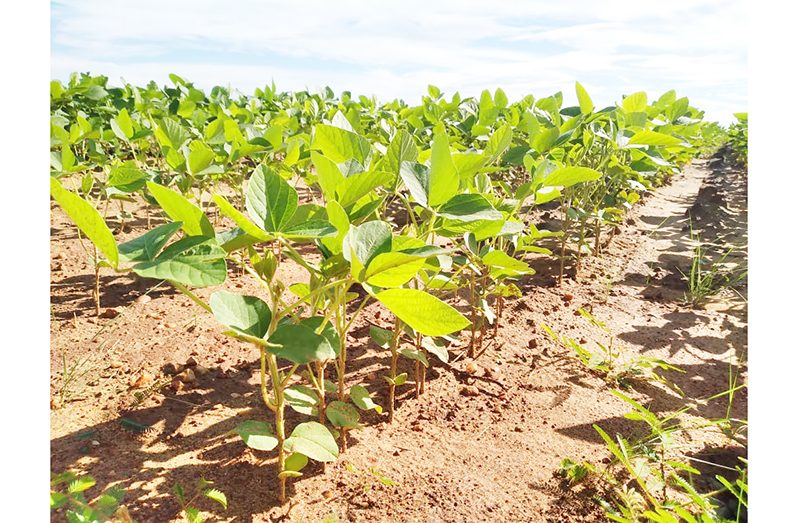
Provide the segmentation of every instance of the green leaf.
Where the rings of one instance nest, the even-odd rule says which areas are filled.
[[[558,127],[552,127],[550,128],[543,129],[533,136],[530,144],[535,151],[542,154],[546,153],[555,143],[559,137],[560,132]]]
[[[67,215],[109,261],[114,269],[119,265],[119,253],[115,238],[98,211],[86,200],[62,187],[57,179],[50,177],[50,194],[62,208]]]
[[[298,472],[302,470],[308,463],[308,457],[303,454],[299,453],[292,453],[286,458],[284,466],[286,471]]]
[[[233,220],[238,227],[245,233],[250,236],[256,238],[260,241],[269,241],[274,238],[255,224],[245,215],[239,211],[221,195],[215,194],[211,197],[219,208],[222,214]]]
[[[444,217],[453,220],[468,222],[480,220],[501,220],[504,216],[492,206],[485,197],[480,194],[457,194],[439,208],[439,214]]]
[[[249,214],[256,222],[258,226],[268,232],[275,232],[282,231],[285,226],[289,224],[298,206],[298,196],[296,190],[292,187],[280,176],[266,166],[262,165],[257,167],[250,178],[247,188],[246,199],[246,207]]]
[[[350,388],[350,398],[356,406],[363,410],[370,410],[372,409],[381,414],[383,410],[381,406],[374,402],[370,395],[369,391],[363,386],[359,385],[355,385]]]
[[[650,130],[640,130],[627,142],[630,144],[654,146],[674,146],[683,145],[683,140],[680,139],[673,136]]]
[[[436,342],[433,338],[424,336],[422,339],[422,347],[430,353],[434,354],[439,360],[445,363],[448,363],[449,357],[448,351],[444,345]]]
[[[384,349],[388,349],[390,347],[393,337],[393,332],[389,330],[385,329],[372,325],[371,325],[369,329],[370,336],[376,345]]]
[[[177,231],[182,226],[182,222],[171,222],[159,226],[149,231],[137,238],[119,245],[118,250],[120,255],[124,261],[147,261],[154,260],[162,248]]]
[[[195,507],[185,507],[183,510],[185,516],[188,523],[204,523],[200,513],[199,509]]]
[[[210,221],[200,208],[193,204],[180,194],[154,182],[147,182],[147,187],[166,214],[174,221],[182,222],[182,229],[190,236],[197,236],[214,237],[215,233]]]
[[[368,140],[351,131],[330,125],[324,124],[316,124],[314,131],[314,135],[311,148],[315,150],[320,150],[329,159],[336,163],[340,163],[353,159],[365,166],[370,153],[370,144]]]
[[[266,422],[255,420],[247,420],[237,426],[234,430],[242,439],[247,446],[256,450],[269,451],[274,449],[278,445],[278,441],[270,424]]]
[[[484,152],[486,159],[486,163],[491,163],[498,159],[511,144],[513,136],[512,128],[508,123],[493,132],[486,145]]]
[[[316,334],[311,328],[301,324],[281,324],[267,340],[278,347],[267,347],[268,351],[277,356],[301,365],[315,361],[335,360],[336,354],[328,339],[321,335]]]
[[[367,268],[363,280],[370,285],[386,288],[399,287],[412,279],[425,264],[425,257],[420,257],[416,255],[400,252],[388,252],[380,254],[374,258]]]
[[[482,262],[489,267],[491,276],[495,279],[501,277],[511,277],[534,273],[530,266],[524,262],[513,258],[501,250],[493,250],[482,257]]]
[[[585,115],[591,113],[594,109],[594,105],[592,100],[582,85],[578,82],[576,82],[576,92],[580,108],[581,113]]]
[[[165,118],[156,125],[154,134],[161,146],[177,150],[191,137],[178,121],[172,118]]]
[[[315,391],[309,387],[304,385],[295,385],[285,389],[284,393],[286,401],[290,407],[298,413],[310,416],[317,415],[317,408],[320,400]]]
[[[226,280],[227,270],[225,260],[217,257],[210,257],[202,255],[189,255],[187,256],[177,256],[167,259],[158,259],[135,265],[132,270],[141,277],[167,280],[194,287],[205,287],[222,284]]]
[[[331,237],[336,235],[338,231],[330,222],[323,220],[313,220],[290,226],[285,229],[283,233],[285,237],[296,239],[310,239]]]
[[[242,295],[223,291],[217,291],[211,295],[209,303],[213,314],[217,321],[235,331],[244,333],[255,337],[262,338],[267,334],[272,317],[271,311],[267,304],[258,297]]]
[[[134,125],[126,108],[123,108],[115,118],[111,119],[110,124],[112,130],[118,138],[124,141],[128,141],[134,136]]]
[[[455,168],[451,155],[447,136],[444,131],[440,131],[435,134],[432,143],[429,176],[428,203],[431,207],[436,207],[446,202],[457,193],[459,186],[459,177]]]
[[[326,321],[320,333],[318,331],[325,319],[321,316],[312,316],[301,321],[300,324],[309,328],[327,339],[337,357],[341,349],[341,342],[338,334],[332,322]]]
[[[357,276],[363,268],[368,266],[372,259],[378,255],[390,251],[392,243],[391,225],[382,221],[370,221],[357,226],[352,225],[343,240],[342,251],[344,258],[352,264],[352,274]]]
[[[217,489],[209,489],[204,492],[204,496],[222,505],[225,510],[228,506],[226,495],[222,492]]]
[[[90,476],[83,476],[71,482],[68,487],[68,492],[71,494],[76,494],[87,490],[96,484],[95,479]]]
[[[645,112],[647,107],[647,96],[645,92],[637,92],[627,96],[623,99],[622,106],[625,112],[629,113],[638,112]]]
[[[405,185],[417,203],[425,207],[429,207],[428,198],[430,182],[430,168],[417,162],[404,161],[400,167],[400,175]]]
[[[421,362],[425,367],[429,368],[429,362],[425,354],[421,351],[409,348],[403,348],[398,351],[403,357],[410,359]]]
[[[416,331],[429,336],[440,336],[450,334],[468,326],[472,323],[455,309],[439,299],[423,291],[414,289],[390,289],[375,294],[376,299],[382,303],[396,316]]]
[[[501,88],[497,88],[495,92],[494,99],[495,106],[503,110],[508,105],[509,101],[507,96]]]
[[[336,460],[339,454],[339,450],[334,438],[327,428],[323,425],[317,422],[306,422],[296,426],[291,435],[284,443],[284,447],[288,452],[300,453],[312,459],[322,462],[332,462]]]
[[[393,138],[384,157],[383,162],[382,169],[389,172],[395,176],[399,175],[403,162],[415,162],[418,157],[418,148],[413,140],[412,135],[403,129],[399,129]]]
[[[111,168],[110,175],[107,184],[121,191],[129,193],[135,192],[144,186],[147,175],[135,166],[135,162],[125,162],[123,165],[117,166]]]
[[[199,140],[193,140],[189,146],[189,151],[187,160],[190,174],[196,175],[208,168],[212,163],[215,157],[215,154],[211,148],[203,142]]]
[[[582,167],[564,167],[555,170],[544,178],[543,185],[550,187],[569,187],[579,183],[596,180],[601,177],[601,173],[593,169]]]
[[[311,151],[311,159],[312,163],[315,167],[319,185],[326,200],[329,201],[336,201],[336,191],[338,187],[345,179],[336,163],[324,156],[314,151]]]
[[[333,401],[326,406],[325,413],[327,418],[335,427],[350,428],[357,428],[360,418],[358,411],[351,404],[340,401]]]

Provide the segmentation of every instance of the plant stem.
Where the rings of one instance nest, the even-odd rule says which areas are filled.
[[[95,283],[94,287],[93,294],[95,305],[95,313],[98,318],[100,315],[100,277],[99,275],[100,271],[100,267],[98,261],[98,250],[95,244],[94,249],[95,278]]]
[[[389,384],[389,423],[393,423],[394,414],[395,392],[395,380],[397,375],[398,355],[398,349],[401,332],[402,323],[400,319],[396,318],[394,326],[394,330],[390,348],[391,352],[391,356],[390,375],[391,381]]]

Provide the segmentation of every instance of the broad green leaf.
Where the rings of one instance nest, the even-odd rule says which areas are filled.
[[[339,354],[341,347],[341,342],[338,334],[331,321],[327,321],[321,331],[320,333],[318,331],[324,321],[323,316],[313,316],[302,320],[300,324],[309,328],[327,339],[333,349],[336,356]]]
[[[428,198],[430,183],[430,168],[417,162],[406,161],[401,163],[400,171],[400,175],[405,185],[415,200],[421,205],[425,207],[429,207]]]
[[[50,177],[50,194],[62,208],[67,215],[109,261],[114,269],[119,265],[119,253],[115,238],[98,211],[86,200],[62,187],[57,179]]]
[[[383,171],[368,171],[346,177],[338,186],[336,198],[340,205],[347,208],[359,200],[364,196],[374,192],[375,188],[386,183],[391,180],[391,174]]]
[[[250,178],[247,188],[246,199],[246,207],[249,214],[256,222],[258,226],[268,232],[280,232],[291,220],[298,206],[298,198],[296,190],[292,187],[280,176],[266,166],[262,165],[257,167]]]
[[[396,316],[416,331],[429,336],[440,336],[450,334],[468,326],[472,323],[455,309],[439,299],[423,291],[414,289],[389,289],[376,294],[375,298],[388,308]]]
[[[418,149],[413,140],[412,135],[403,129],[399,129],[395,135],[384,157],[382,169],[390,173],[395,176],[399,174],[403,161],[414,162],[418,159]]]
[[[274,238],[256,225],[245,215],[239,211],[222,196],[215,193],[212,198],[219,208],[222,214],[232,219],[243,232],[261,241],[269,241]]]
[[[485,148],[484,153],[486,157],[486,163],[491,163],[500,157],[510,145],[513,137],[512,128],[510,125],[506,124],[493,132]]]
[[[370,153],[370,144],[368,140],[351,131],[325,124],[317,124],[314,129],[314,135],[311,148],[315,150],[320,150],[328,158],[336,163],[341,163],[351,159],[357,160],[360,164],[365,166]]]
[[[558,127],[549,127],[541,130],[536,134],[533,137],[530,144],[538,153],[543,154],[550,150],[559,137],[560,132]]]
[[[350,398],[356,406],[363,410],[370,410],[372,409],[381,414],[383,410],[381,406],[374,402],[370,395],[369,391],[363,385],[353,385],[350,390]]]
[[[290,226],[283,230],[284,237],[296,239],[310,239],[331,237],[337,235],[337,230],[330,222],[322,220],[314,220]]]
[[[529,265],[522,261],[511,257],[503,251],[499,250],[493,250],[482,257],[482,262],[490,268],[490,273],[493,278],[521,276],[521,275],[530,274],[534,272]]]
[[[494,99],[495,106],[503,110],[508,105],[509,101],[507,96],[501,88],[497,88],[495,92]]]
[[[339,450],[334,438],[327,428],[323,425],[317,422],[306,422],[296,426],[291,435],[285,442],[284,447],[288,452],[299,453],[317,461],[324,462],[331,462],[336,460],[339,454]]]
[[[483,195],[479,194],[458,194],[453,197],[439,209],[439,214],[445,218],[467,222],[479,220],[500,220],[503,218],[502,214],[493,207]]]
[[[392,229],[389,223],[379,221],[370,221],[357,226],[351,226],[343,241],[343,257],[352,264],[352,275],[358,275],[363,268],[368,266],[371,260],[379,254],[390,251],[392,243]]]
[[[301,365],[315,361],[335,360],[336,354],[332,346],[327,338],[314,332],[310,327],[300,324],[281,324],[267,340],[278,347],[267,347],[269,352],[279,357]]]
[[[217,291],[211,295],[209,304],[217,321],[237,332],[241,332],[255,337],[262,338],[267,334],[272,317],[271,310],[265,302],[257,297],[237,294],[225,291]]]
[[[634,144],[638,145],[659,146],[676,146],[684,144],[682,140],[673,136],[650,130],[640,130],[629,141],[630,145]]]
[[[156,124],[154,132],[156,138],[162,146],[175,150],[177,150],[191,137],[188,133],[177,120],[170,118],[165,118]]]
[[[308,457],[303,454],[299,453],[292,453],[286,458],[285,463],[285,471],[300,472],[308,463]]]
[[[326,406],[325,411],[326,416],[331,423],[336,427],[349,428],[357,428],[360,418],[358,411],[351,404],[340,401],[333,401]]]
[[[120,256],[126,261],[147,261],[155,259],[159,252],[168,241],[177,231],[182,226],[181,222],[171,222],[159,226],[149,231],[137,238],[119,245],[118,249]]]
[[[274,434],[273,428],[269,423],[255,420],[247,420],[238,425],[234,430],[242,439],[247,446],[256,450],[269,451],[277,447],[278,443],[278,439]]]
[[[129,193],[135,192],[144,186],[147,175],[137,167],[134,162],[127,162],[118,166],[112,167],[107,184],[121,191]]]
[[[445,363],[448,363],[449,359],[448,351],[444,345],[436,342],[433,338],[424,336],[422,339],[422,347],[430,353],[434,354],[438,359]]]
[[[117,117],[111,119],[110,124],[112,130],[118,138],[124,141],[128,141],[134,136],[134,125],[126,108],[124,108],[118,113]]]
[[[386,252],[378,255],[368,264],[363,281],[365,281],[370,285],[386,288],[398,287],[406,283],[412,279],[424,265],[426,257],[420,257],[417,255],[400,252]]]
[[[459,186],[459,178],[452,159],[449,147],[448,138],[444,132],[440,131],[435,134],[432,142],[429,175],[428,204],[432,207],[436,207],[446,202],[457,193]]]
[[[317,415],[317,410],[319,402],[319,398],[316,392],[308,386],[302,385],[295,385],[285,389],[284,394],[286,401],[290,407],[298,413],[310,416]]]
[[[384,349],[388,349],[390,347],[393,337],[394,333],[392,331],[375,326],[371,324],[369,331],[370,336],[376,345]]]
[[[328,218],[330,222],[337,230],[335,237],[326,237],[321,240],[322,244],[333,254],[337,254],[342,252],[343,241],[350,228],[350,223],[346,212],[338,202],[330,201],[326,207]]]
[[[581,113],[586,115],[590,113],[594,110],[594,105],[592,100],[582,85],[578,82],[576,82],[576,92],[580,108]]]
[[[623,99],[622,106],[625,112],[629,113],[638,112],[645,112],[647,105],[647,96],[645,92],[637,92],[627,96]]]
[[[182,228],[189,236],[197,236],[214,237],[215,233],[210,221],[200,208],[193,204],[180,194],[154,182],[147,182],[147,187],[166,214],[174,221],[182,222]]]
[[[421,351],[409,348],[403,348],[398,351],[403,357],[410,359],[421,362],[425,367],[429,368],[429,362],[424,353]]]
[[[138,275],[145,278],[163,279],[194,287],[205,287],[222,284],[226,280],[227,270],[225,260],[216,257],[212,258],[200,255],[178,256],[164,260],[158,259],[137,264],[131,269]]]
[[[319,185],[327,201],[336,201],[336,190],[340,184],[344,181],[344,177],[336,163],[324,156],[314,151],[311,151],[311,161],[315,167]]]
[[[189,146],[189,151],[187,160],[190,173],[196,175],[208,168],[214,160],[215,154],[211,148],[200,140],[193,140]]]
[[[569,187],[579,183],[596,180],[601,177],[601,173],[593,169],[582,167],[565,167],[554,170],[544,178],[543,185],[550,187]]]

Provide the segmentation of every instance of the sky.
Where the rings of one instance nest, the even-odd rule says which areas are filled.
[[[501,87],[513,101],[531,93],[539,98],[562,90],[566,105],[576,105],[574,84],[578,79],[599,107],[614,104],[624,94],[644,90],[653,98],[672,88],[706,112],[706,118],[726,124],[733,120],[732,112],[748,111],[748,32],[745,2],[738,0],[684,0],[652,1],[586,0],[548,1],[356,0],[281,2],[266,0],[135,0],[52,0],[51,5],[51,78],[65,80],[75,71],[107,75],[112,86],[124,81],[139,85],[152,81],[169,84],[168,73],[175,73],[200,87],[229,86],[247,94],[274,81],[279,90],[317,90],[328,85],[337,93],[346,90],[388,101],[398,97],[417,105],[430,83],[440,88],[448,99],[456,90],[464,97]]]

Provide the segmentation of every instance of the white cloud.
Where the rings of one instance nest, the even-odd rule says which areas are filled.
[[[560,89],[573,102],[573,82],[578,79],[587,87],[598,103],[611,103],[627,92],[646,88],[658,94],[672,87],[695,100],[704,99],[709,117],[727,122],[731,117],[727,108],[746,110],[746,19],[740,1],[678,0],[669,2],[666,10],[661,2],[637,2],[572,0],[566,3],[509,1],[494,3],[457,0],[386,2],[339,1],[271,2],[264,0],[241,0],[225,3],[208,0],[137,1],[59,0],[52,5],[52,76],[65,79],[71,71],[89,71],[138,83],[153,79],[163,83],[173,71],[205,87],[230,84],[245,92],[274,79],[280,88],[291,89],[329,85],[335,89],[375,95],[382,99],[402,98],[416,102],[430,82],[449,92],[476,96],[481,89],[500,86],[515,98],[531,93],[542,97]]]

